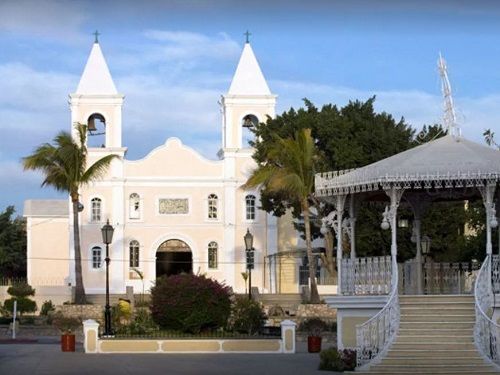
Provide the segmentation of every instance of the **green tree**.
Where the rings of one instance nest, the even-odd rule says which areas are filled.
[[[15,211],[14,206],[8,206],[4,212],[0,213],[0,277],[15,278],[26,277],[26,233],[25,220],[21,217],[13,218]]]
[[[320,156],[311,133],[311,129],[301,129],[295,133],[294,138],[282,138],[276,135],[273,137],[273,141],[266,149],[266,155],[253,172],[243,188],[253,188],[261,185],[266,192],[279,194],[283,198],[291,205],[300,207],[300,211],[304,221],[306,246],[309,265],[309,274],[311,285],[310,303],[319,303],[319,295],[317,289],[315,263],[313,256],[312,249],[310,218],[310,204],[313,199],[315,174],[320,164]]]
[[[375,112],[374,108],[375,96],[366,101],[352,101],[342,108],[332,104],[325,105],[319,109],[308,100],[304,99],[305,107],[297,110],[292,108],[274,118],[268,118],[267,122],[258,124],[253,130],[256,136],[253,144],[255,148],[254,159],[259,164],[265,161],[270,148],[274,146],[274,137],[288,138],[293,136],[299,129],[310,128],[317,147],[323,156],[321,163],[318,167],[318,171],[340,170],[361,167],[403,151],[413,146],[415,131],[407,124],[403,118],[397,121],[389,114]],[[378,255],[387,253],[390,247],[390,238],[388,233],[380,231],[380,213],[384,207],[361,201],[356,224],[357,240],[357,252],[360,256],[369,255]],[[263,209],[277,216],[283,215],[286,209],[291,209],[297,219],[301,214],[300,206],[286,199],[283,193],[263,189],[261,193],[261,204]],[[332,273],[335,267],[332,256],[334,240],[331,230],[325,237],[328,259],[324,258],[323,262]],[[311,231],[313,239],[322,236],[319,231],[321,222],[318,217],[312,219]],[[315,206],[319,217],[331,211],[331,206]],[[296,226],[300,232],[305,233],[304,225],[300,224]]]
[[[81,253],[78,212],[80,188],[102,177],[106,172],[112,160],[119,157],[113,154],[105,156],[88,167],[88,152],[86,144],[87,140],[87,126],[83,124],[75,124],[75,138],[68,132],[61,132],[53,139],[53,144],[45,143],[36,148],[33,154],[23,158],[23,165],[25,170],[40,170],[45,176],[41,186],[51,186],[60,191],[68,192],[72,202],[75,268],[75,304],[86,304],[85,291],[82,276]]]

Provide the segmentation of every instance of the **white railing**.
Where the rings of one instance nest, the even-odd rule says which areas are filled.
[[[390,256],[381,256],[377,257],[372,257],[349,259],[341,259],[341,293],[344,295],[372,295],[389,294],[391,288],[392,262]]]
[[[356,326],[357,360],[357,366],[363,366],[368,364],[374,360],[379,359],[384,352],[388,349],[395,337],[399,328],[400,314],[398,291],[398,269],[395,257],[392,260],[391,291],[387,302],[381,311],[364,323]]]
[[[494,294],[492,284],[492,260],[490,255],[487,255],[477,277],[474,290],[475,302],[476,320],[474,330],[474,341],[481,354],[496,364],[500,364],[500,359],[498,343],[500,331],[500,326],[492,320],[494,304]]]

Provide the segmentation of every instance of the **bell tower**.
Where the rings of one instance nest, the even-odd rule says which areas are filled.
[[[249,33],[247,32],[247,38],[235,73],[232,80],[228,93],[221,98],[221,104],[223,128],[222,137],[222,148],[224,153],[249,148],[248,142],[253,134],[250,130],[251,127],[260,122],[266,122],[267,116],[274,117],[275,113],[276,96],[271,93],[248,39]]]
[[[97,37],[99,33],[95,32],[96,37],[79,83],[76,92],[69,96],[69,101],[71,112],[71,118],[72,124],[79,123],[88,124],[88,142],[92,141],[95,136],[101,136],[101,139],[97,147],[116,150],[122,148],[122,108],[124,96],[118,93],[103,55]],[[94,145],[89,145],[90,148]]]

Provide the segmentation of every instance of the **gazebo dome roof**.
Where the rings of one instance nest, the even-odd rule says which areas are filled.
[[[358,169],[343,171],[329,172],[316,175],[316,192],[318,196],[326,196],[378,190],[393,186],[405,188],[447,188],[467,186],[482,186],[486,183],[496,182],[500,177],[500,151],[468,140],[464,138],[449,135],[426,143]]]

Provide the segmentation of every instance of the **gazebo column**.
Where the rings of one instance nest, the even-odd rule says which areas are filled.
[[[349,234],[350,240],[350,257],[353,261],[356,257],[356,250],[355,245],[356,247],[355,235],[356,215],[356,211],[354,194],[350,194],[349,211],[349,226],[350,236]]]
[[[386,193],[390,199],[390,208],[385,211],[383,215],[383,222],[382,224],[384,228],[384,223],[388,223],[390,227],[391,231],[391,256],[394,260],[397,255],[397,211],[402,196],[404,192],[404,189],[393,186],[388,189],[384,189]]]
[[[493,199],[495,193],[496,185],[494,184],[488,184],[484,187],[479,187],[479,191],[480,191],[483,199],[483,203],[485,207],[486,215],[486,251],[487,255],[492,255],[492,228],[497,227],[498,223],[496,218],[496,214],[495,205]]]
[[[338,285],[337,287],[339,292],[342,293],[342,281],[343,277],[342,272],[342,251],[343,253],[342,244],[342,221],[346,195],[337,195],[335,203],[336,219],[334,223],[336,231],[337,243],[337,253],[336,251],[337,263]]]
[[[421,241],[422,238],[421,233],[421,221],[424,214],[430,204],[430,200],[426,197],[420,194],[408,193],[405,197],[405,199],[410,205],[412,209],[414,217],[412,233],[412,237],[414,235],[416,247],[416,256],[415,260],[416,264],[417,284],[417,294],[423,294],[423,285],[424,287],[423,278],[423,263]]]

